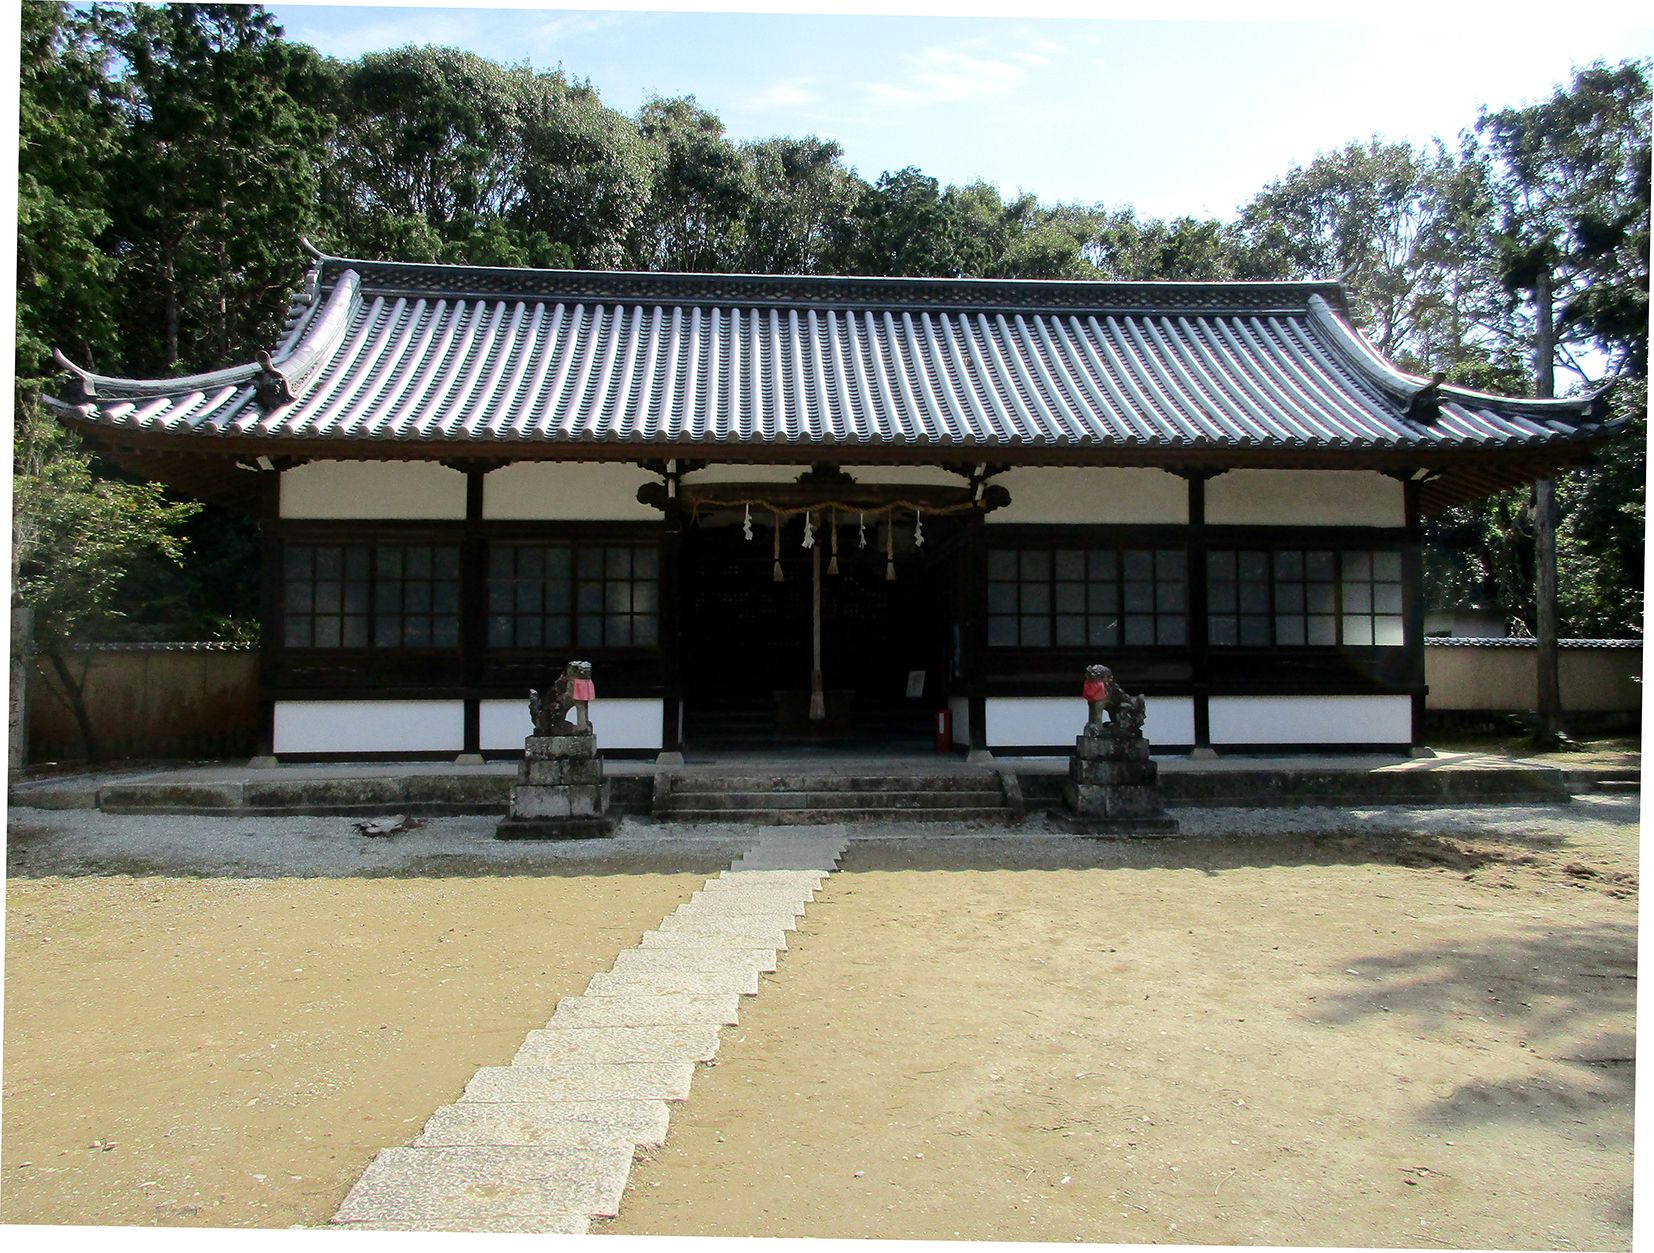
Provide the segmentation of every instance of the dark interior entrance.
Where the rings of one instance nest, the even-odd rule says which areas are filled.
[[[951,518],[926,519],[924,548],[913,548],[911,523],[896,522],[895,581],[886,579],[885,526],[868,518],[866,549],[859,548],[856,521],[839,527],[838,574],[829,574],[830,537],[818,514],[816,535],[822,572],[822,667],[829,718],[812,723],[807,719],[812,663],[812,554],[802,546],[804,519],[796,516],[782,526],[780,559],[785,581],[774,582],[774,529],[754,522],[753,539],[745,540],[739,520],[692,524],[683,534],[681,644],[685,747],[831,743],[839,746],[876,745],[915,747],[932,742],[935,711],[944,707],[950,640],[945,583],[953,562],[939,555],[960,523]],[[910,673],[924,671],[922,695],[908,697]]]

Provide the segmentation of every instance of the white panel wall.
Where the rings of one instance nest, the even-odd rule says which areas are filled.
[[[596,731],[599,749],[661,749],[663,703],[658,699],[600,699],[590,702],[588,712]],[[533,732],[526,697],[521,700],[486,700],[479,703],[479,746],[485,751],[521,749],[525,738]]]
[[[1405,525],[1404,484],[1378,472],[1290,470],[1233,470],[1208,480],[1205,486],[1205,519],[1210,525],[1338,525],[1400,528]]]
[[[435,462],[388,462],[316,461],[283,471],[280,480],[280,514],[283,518],[464,520],[466,513],[466,475]]]
[[[970,746],[969,701],[966,697],[951,697],[948,702],[952,720],[951,724],[952,744]]]
[[[1030,523],[1120,524],[1187,523],[1188,488],[1185,479],[1157,469],[1108,467],[1023,467],[1000,474],[989,481],[1007,488],[1011,496],[1011,505],[986,514],[989,524]]]
[[[630,463],[517,462],[489,473],[484,480],[484,519],[536,520],[660,521],[661,511],[637,502],[636,493],[644,483],[658,481],[658,477]]]
[[[456,752],[463,750],[463,701],[356,701],[277,701],[274,710],[274,753]]]
[[[1403,695],[1371,696],[1272,696],[1212,697],[1209,701],[1209,729],[1212,744],[1408,744],[1412,739],[1411,698]]]
[[[1089,713],[1087,702],[1081,696],[1040,698],[990,698],[985,702],[986,744],[996,748],[1023,746],[1061,746],[1070,744],[1083,729]],[[1193,698],[1187,697],[1147,697],[1146,701],[1144,733],[1152,744],[1190,745],[1194,742]]]

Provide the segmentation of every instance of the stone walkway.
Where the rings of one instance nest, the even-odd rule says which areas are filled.
[[[696,1064],[716,1055],[722,1025],[735,1024],[740,996],[758,994],[760,972],[774,972],[786,938],[849,842],[844,827],[762,829],[755,845],[615,961],[612,971],[594,975],[584,995],[562,999],[546,1028],[530,1032],[510,1066],[481,1068],[457,1102],[436,1111],[412,1146],[381,1149],[330,1222],[361,1229],[585,1234],[592,1218],[616,1216],[636,1147],[662,1145],[668,1128],[669,1102],[687,1099]]]

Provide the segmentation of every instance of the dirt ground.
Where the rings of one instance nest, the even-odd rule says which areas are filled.
[[[800,937],[673,1119],[667,1145],[634,1169],[619,1219],[593,1228],[621,1233],[1325,1246],[1629,1249],[1631,1238],[1637,832],[1634,807],[1601,824],[1579,803],[1548,828],[1463,838],[1278,840],[1227,848],[1203,842],[1090,869],[996,870],[938,854],[931,869],[885,870],[854,849],[802,923]]]
[[[620,1217],[593,1230],[643,1234],[1489,1248],[1630,1248],[1637,860],[1636,801],[1583,799],[1571,806],[1461,811],[1181,811],[1192,838],[1162,844],[915,838],[854,842],[779,964],[673,1116],[667,1144],[635,1165]],[[506,1063],[526,1033],[702,883],[702,873],[268,878],[14,872],[7,886],[2,1222],[282,1227],[325,1222],[378,1147],[406,1143],[481,1065]],[[86,862],[86,833],[34,835],[30,863]],[[441,838],[494,843],[456,820]]]
[[[565,877],[214,879],[155,877],[8,878],[6,897],[3,1174],[0,1220],[6,1223],[285,1227],[326,1222],[377,1150],[414,1137],[435,1108],[455,1100],[478,1066],[507,1064],[529,1030],[543,1025],[561,995],[572,995],[704,882],[704,876],[632,874]]]

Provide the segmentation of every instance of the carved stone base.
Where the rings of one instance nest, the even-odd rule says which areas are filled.
[[[568,840],[612,838],[617,822],[617,818],[606,816],[563,818],[525,818],[507,817],[498,824],[495,838],[503,840],[521,839],[528,840]]]
[[[1052,815],[1054,824],[1070,833],[1103,836],[1163,836],[1177,833],[1179,824],[1165,813],[1163,797],[1158,781],[1158,766],[1150,757],[1150,744],[1137,732],[1114,731],[1107,723],[1099,727],[1088,726],[1076,741],[1076,751],[1070,762],[1069,778],[1061,785],[1065,809]]]

